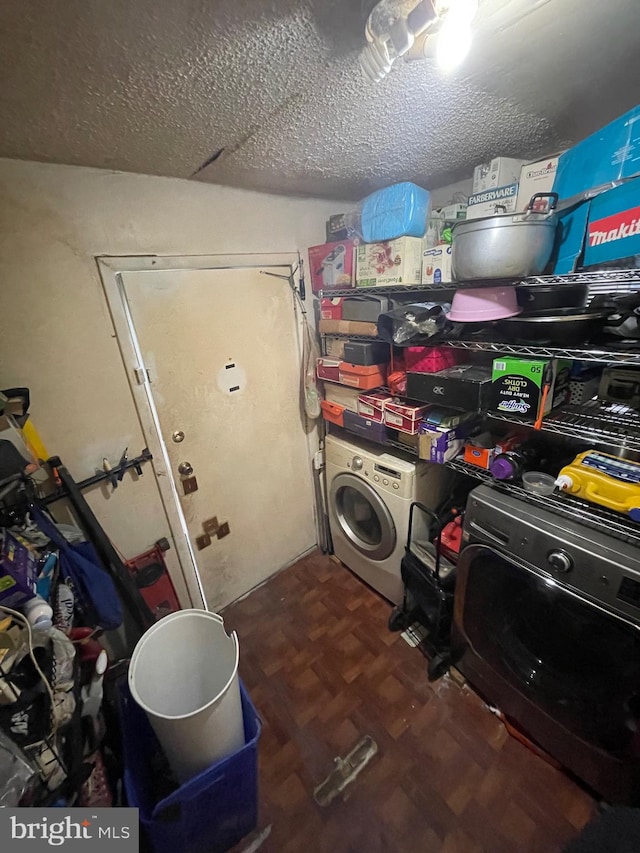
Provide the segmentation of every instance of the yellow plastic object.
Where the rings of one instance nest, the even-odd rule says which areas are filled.
[[[24,440],[35,458],[42,461],[46,461],[50,455],[46,449],[35,427],[29,418],[22,428],[22,432]]]
[[[617,512],[627,514],[635,521],[640,521],[640,464],[594,450],[589,450],[576,456],[572,463],[562,469],[556,481],[556,486],[568,493]]]

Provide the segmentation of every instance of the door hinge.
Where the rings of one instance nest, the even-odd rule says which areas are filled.
[[[151,384],[151,379],[150,374],[148,369],[147,368],[134,368],[134,375],[136,379],[138,385],[144,385],[146,380]]]

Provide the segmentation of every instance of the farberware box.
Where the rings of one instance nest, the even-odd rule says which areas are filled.
[[[364,390],[376,388],[386,383],[387,373],[387,364],[369,365],[357,365],[346,362],[341,362],[339,370],[339,381],[346,385]]]
[[[322,357],[317,359],[317,370],[316,370],[318,378],[331,381],[338,382],[340,381],[339,374],[339,370],[341,362],[338,358]]]
[[[390,361],[390,345],[384,342],[372,342],[350,341],[345,343],[344,356],[344,360],[353,364],[370,365],[384,363]]]
[[[358,401],[358,414],[380,423],[384,422],[384,411],[385,405],[393,399],[386,391],[377,391],[369,394],[360,394]]]
[[[487,406],[491,385],[491,369],[476,365],[458,365],[436,373],[407,373],[407,396],[413,399],[469,411],[476,411]]]
[[[387,439],[387,431],[384,424],[360,416],[349,411],[344,411],[344,428],[349,431],[362,437],[380,443],[385,443]]]
[[[310,276],[313,294],[322,290],[341,289],[353,287],[355,282],[355,249],[353,241],[340,241],[308,248]]]
[[[429,407],[405,403],[396,400],[385,403],[384,412],[384,421],[386,425],[401,432],[403,432],[413,435],[417,434],[420,422]]]

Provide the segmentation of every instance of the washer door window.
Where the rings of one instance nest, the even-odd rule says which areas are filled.
[[[457,620],[473,651],[503,677],[562,724],[589,742],[614,753],[624,751],[640,726],[640,630],[586,600],[559,584],[490,547],[472,545],[463,552],[458,569],[466,579],[462,601],[458,605]]]
[[[380,561],[389,557],[395,549],[397,540],[395,526],[389,510],[380,495],[365,481],[349,473],[344,473],[335,477],[331,485],[330,505],[341,530],[351,545],[361,553],[371,559]]]

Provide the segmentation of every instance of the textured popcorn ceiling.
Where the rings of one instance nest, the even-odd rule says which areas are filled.
[[[354,199],[390,181],[408,178],[432,187],[469,175],[474,164],[492,155],[537,156],[582,137],[640,100],[632,84],[640,78],[640,0],[482,0],[472,55],[454,75],[441,75],[433,61],[398,64],[380,85],[363,80],[357,62],[370,0],[21,0],[3,0],[0,9],[0,155],[187,178],[198,172],[195,179],[287,193]]]

